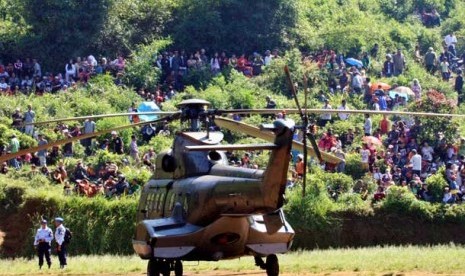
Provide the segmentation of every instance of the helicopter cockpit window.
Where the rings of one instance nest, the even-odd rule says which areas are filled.
[[[162,161],[162,167],[163,171],[168,172],[174,172],[176,168],[176,161],[174,157],[170,155],[164,155]]]

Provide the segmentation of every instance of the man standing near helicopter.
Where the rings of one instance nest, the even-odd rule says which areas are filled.
[[[64,269],[67,264],[66,255],[67,253],[66,248],[66,244],[65,239],[66,229],[63,224],[64,219],[60,217],[56,217],[58,218],[55,218],[55,224],[56,228],[55,233],[55,238],[57,245],[57,251],[58,257],[60,264],[60,269]]]
[[[47,220],[43,219],[42,221],[41,219],[41,226],[37,231],[36,236],[35,234],[34,246],[36,249],[38,254],[39,260],[39,268],[41,269],[43,265],[44,261],[44,255],[48,266],[49,269],[51,265],[50,252],[51,246],[51,242],[53,239],[53,233],[51,229],[47,226]]]

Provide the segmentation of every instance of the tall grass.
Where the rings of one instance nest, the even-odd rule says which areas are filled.
[[[279,256],[280,264],[282,273],[302,274],[315,273],[321,274],[338,272],[343,273],[360,273],[364,275],[383,274],[410,273],[415,272],[446,274],[463,272],[463,265],[460,261],[465,253],[465,248],[451,244],[442,246],[426,247],[407,246],[403,247],[375,247],[356,249],[340,249],[305,251],[299,251]],[[115,275],[136,274],[145,272],[147,263],[136,256],[106,255],[104,256],[78,256],[69,258],[69,265],[64,271],[58,270],[56,257],[53,258],[54,263],[51,270],[41,272],[45,274],[84,275],[108,274]],[[248,270],[259,271],[254,265],[253,257],[245,257],[240,259],[215,262],[184,262],[184,270],[189,273],[202,275],[210,271],[225,271],[238,272]],[[13,260],[0,260],[1,275],[22,275],[39,274],[36,259],[17,259]]]

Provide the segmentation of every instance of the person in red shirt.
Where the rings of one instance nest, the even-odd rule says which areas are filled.
[[[323,150],[328,152],[330,151],[332,147],[336,147],[337,143],[337,142],[336,138],[332,135],[332,130],[328,130],[319,141],[318,146],[322,148]]]
[[[299,179],[303,177],[304,171],[304,167],[303,156],[304,155],[300,154],[298,156],[298,161],[296,162],[295,169],[296,174]]]
[[[388,133],[390,128],[391,123],[389,119],[388,120],[386,113],[385,115],[384,113],[383,118],[380,122],[380,126],[381,134],[384,135]]]

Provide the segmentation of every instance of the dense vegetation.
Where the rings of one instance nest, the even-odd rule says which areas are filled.
[[[91,54],[113,58],[117,53],[130,54],[134,49],[134,45],[146,43],[163,37],[171,37],[177,47],[190,51],[204,48],[210,51],[231,51],[239,54],[268,49],[297,47],[305,51],[311,51],[325,47],[356,55],[362,50],[369,50],[375,42],[380,43],[381,50],[401,46],[408,50],[419,44],[423,52],[430,46],[439,48],[442,36],[451,31],[456,31],[459,38],[463,37],[465,21],[462,15],[465,4],[458,0],[411,0],[399,1],[387,0],[379,1],[357,0],[303,0],[241,1],[237,0],[219,1],[171,0],[112,0],[84,1],[0,0],[0,50],[2,59],[10,59],[27,56],[39,58],[51,70],[61,69],[69,58]],[[444,19],[441,29],[428,29],[413,15],[416,10],[436,8]]]
[[[126,111],[132,101],[142,101],[132,90],[145,85],[151,89],[156,86],[160,72],[153,68],[153,58],[161,49],[184,48],[189,51],[205,48],[210,52],[224,49],[237,53],[259,51],[280,47],[282,57],[266,68],[263,75],[250,79],[235,71],[225,72],[215,77],[208,72],[202,72],[189,79],[185,93],[181,93],[162,107],[166,110],[175,109],[175,104],[187,97],[200,97],[210,101],[215,108],[263,108],[265,95],[271,95],[280,108],[296,106],[288,93],[282,67],[288,63],[295,81],[302,87],[303,74],[311,76],[311,95],[308,106],[319,107],[317,92],[321,89],[326,91],[327,77],[325,70],[320,71],[314,64],[301,62],[302,53],[328,48],[354,56],[370,49],[375,42],[380,44],[380,57],[397,47],[405,48],[409,69],[401,76],[387,80],[378,78],[383,58],[374,59],[368,73],[376,79],[409,86],[413,78],[418,78],[425,91],[435,88],[451,100],[457,97],[450,85],[427,73],[421,65],[412,61],[412,50],[417,43],[424,53],[428,47],[440,48],[442,37],[450,31],[455,31],[460,40],[458,46],[459,53],[465,49],[463,38],[465,34],[464,3],[458,0],[407,0],[403,1],[337,0],[326,1],[320,0],[261,1],[129,0],[68,1],[0,0],[0,57],[6,61],[25,56],[38,57],[48,70],[62,70],[63,64],[71,57],[93,54],[112,57],[119,52],[129,57],[125,80],[129,88],[115,87],[110,76],[94,78],[89,85],[60,95],[0,97],[0,143],[6,143],[12,133],[10,116],[14,109],[32,103],[40,121],[52,118]],[[137,197],[109,200],[101,198],[64,197],[60,186],[55,186],[43,177],[30,177],[26,168],[20,172],[13,172],[0,178],[0,224],[8,236],[1,252],[6,255],[26,255],[32,253],[31,242],[33,227],[39,216],[62,215],[80,243],[71,244],[71,253],[131,253],[130,240],[134,226],[134,213]],[[372,205],[352,191],[355,181],[363,177],[358,155],[350,154],[347,158],[347,175],[330,174],[315,170],[309,177],[309,192],[303,199],[298,188],[290,192],[286,212],[298,233],[310,233],[314,238],[298,236],[296,247],[339,246],[349,218],[377,222],[376,232],[386,223],[395,223],[396,229],[387,228],[388,233],[411,233],[412,224],[401,224],[406,221],[420,222],[431,229],[447,228],[453,224],[461,227],[465,221],[465,205],[449,206],[420,202],[402,188],[394,188],[385,201]],[[437,130],[444,131],[450,140],[465,132],[456,121],[441,121],[434,119],[420,119],[431,130],[423,137],[430,140]],[[414,9],[436,7],[443,17],[442,27],[427,28],[413,15]],[[463,107],[433,102],[424,94],[422,105],[410,104],[407,109],[441,112],[464,113]],[[331,126],[336,133],[341,133],[351,126],[362,127],[362,116],[352,116],[348,122],[335,121]],[[128,178],[144,183],[150,175],[147,170],[128,166],[123,169]],[[122,160],[116,155],[100,152],[95,156],[86,160],[97,166],[110,159],[122,165]],[[98,128],[102,129],[126,123],[127,118],[112,118],[98,121]],[[153,145],[157,152],[170,145],[170,139],[157,137],[141,150]],[[435,199],[439,199],[443,183],[440,175],[428,183],[435,192]],[[327,185],[344,188],[344,193],[335,201],[327,193]],[[75,158],[67,159],[67,166],[73,167],[77,159],[84,157],[82,146],[76,145]],[[447,241],[454,238],[463,243],[458,235],[427,239],[417,242],[430,243]],[[35,145],[36,141],[18,132],[22,149]],[[347,98],[349,108],[365,108],[361,98]],[[44,126],[40,130],[50,141],[59,138],[56,133]],[[228,133],[228,142],[233,143],[246,138],[236,133]],[[345,95],[329,96],[332,106],[338,106]],[[126,145],[136,129],[129,129],[121,133]],[[253,125],[264,120],[259,115],[243,119]],[[372,244],[399,241],[374,238],[365,242]],[[263,154],[256,162],[262,167],[267,164]],[[21,227],[18,236],[11,237],[13,227]],[[367,179],[362,179],[372,193],[374,185]],[[179,129],[179,124],[172,124],[172,130]],[[380,117],[374,117],[374,124],[378,123]],[[394,217],[399,218],[395,222],[387,220]],[[360,145],[361,141],[355,141],[354,146]]]

